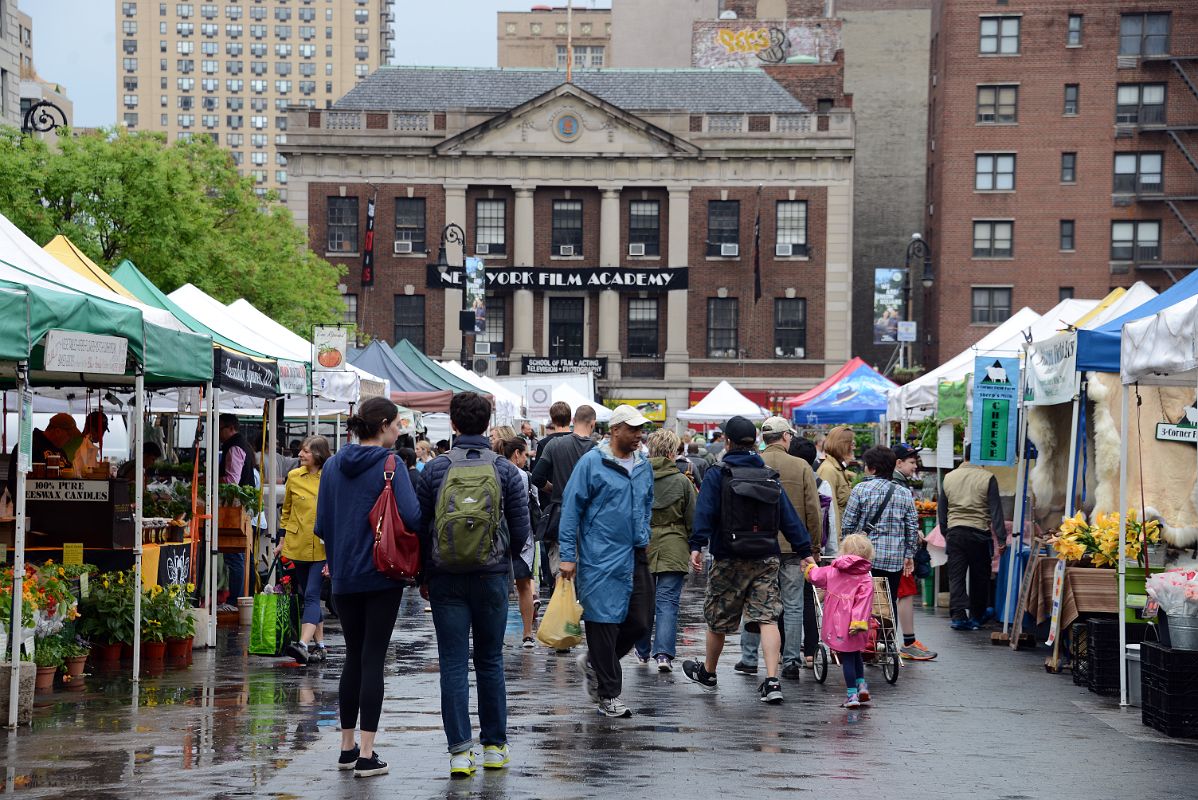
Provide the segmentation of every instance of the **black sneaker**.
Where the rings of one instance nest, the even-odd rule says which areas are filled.
[[[298,642],[293,642],[287,645],[284,652],[288,655],[292,656],[296,662],[302,665],[308,663],[309,659],[309,653],[307,648],[302,644]]]
[[[801,679],[802,667],[797,663],[791,663],[784,666],[781,673],[781,677],[788,680],[798,681]]]
[[[759,687],[760,698],[761,702],[772,704],[780,704],[783,700],[783,698],[780,681],[776,678],[767,678]]]
[[[751,666],[747,665],[742,661],[738,661],[734,667],[734,671],[741,674],[750,675],[756,675],[758,671],[758,667],[755,665]]]
[[[683,672],[688,679],[696,683],[708,690],[715,690],[717,687],[717,678],[715,674],[707,672],[703,663],[698,661],[690,660],[683,661]]]
[[[360,747],[356,745],[350,750],[342,750],[338,762],[338,770],[349,770],[354,769],[359,758],[360,752]]]
[[[386,774],[389,770],[389,766],[379,758],[377,753],[373,753],[369,758],[363,758],[359,757],[354,768],[354,774],[355,778],[368,777]]]

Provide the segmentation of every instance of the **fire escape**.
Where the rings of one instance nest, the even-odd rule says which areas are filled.
[[[1137,179],[1133,200],[1146,204],[1163,204],[1178,222],[1194,246],[1194,254],[1180,263],[1153,262],[1150,266],[1163,270],[1176,282],[1174,271],[1198,268],[1198,216],[1194,215],[1198,199],[1198,145],[1194,138],[1198,131],[1198,53],[1185,55],[1168,54],[1133,57],[1129,59],[1145,70],[1159,74],[1158,82],[1166,85],[1169,109],[1166,116],[1164,104],[1157,113],[1142,113],[1150,110],[1142,106],[1133,133],[1159,142],[1162,136],[1168,142],[1160,142],[1162,152],[1172,148],[1181,154],[1193,172],[1192,180],[1182,180],[1175,171],[1171,180],[1162,167],[1162,177],[1166,183],[1175,186],[1180,182],[1189,192],[1171,192],[1159,182],[1152,188],[1143,187]],[[1179,88],[1178,82],[1170,80],[1170,73],[1175,74],[1189,94],[1168,90]],[[1117,128],[1117,136],[1132,134],[1120,123]],[[1120,57],[1119,67],[1125,67],[1125,57]],[[1163,227],[1158,247],[1164,245]]]

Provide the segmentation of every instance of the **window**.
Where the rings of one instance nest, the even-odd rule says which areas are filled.
[[[476,342],[486,342],[491,344],[491,353],[498,355],[506,352],[505,341],[506,315],[506,298],[502,295],[487,295],[486,300],[486,318],[483,332],[476,336]]]
[[[738,329],[738,300],[734,298],[707,298],[707,354],[709,358],[739,358]]]
[[[1067,47],[1079,47],[1082,43],[1082,35],[1083,15],[1079,14],[1068,14],[1067,39]]]
[[[1010,191],[1015,189],[1015,154],[977,154],[975,158],[975,191]]]
[[[776,245],[790,245],[790,255],[795,256],[804,256],[808,255],[807,242],[807,201],[778,201],[776,208]]]
[[[138,49],[138,45],[137,40],[131,39],[123,40],[123,53],[131,55],[137,53]]]
[[[136,91],[139,85],[139,81],[137,77],[125,77],[123,80],[123,88],[127,91]]]
[[[1020,17],[980,17],[980,47],[979,52],[984,55],[1017,55],[1020,51]]]
[[[241,91],[244,87],[244,80],[240,79],[226,79],[226,87],[228,91],[236,93]]]
[[[127,72],[135,72],[137,69],[137,65],[138,61],[137,58],[123,58],[122,63],[123,69]]]
[[[130,108],[135,108],[138,104],[138,95],[133,95],[127,94],[123,96],[123,103],[125,107]]]
[[[1116,153],[1114,165],[1114,192],[1119,193],[1162,192],[1163,152],[1142,152],[1140,153]]]
[[[176,31],[178,35],[185,37],[191,36],[194,32],[195,27],[194,23],[183,23],[181,22],[176,24]]]
[[[177,88],[181,91],[188,92],[193,91],[195,83],[195,78],[177,78]]]
[[[658,328],[658,302],[657,298],[642,299],[634,298],[629,300],[627,337],[628,357],[638,357],[655,358],[660,354]]]
[[[476,221],[475,225],[476,243],[476,253],[480,255],[501,255],[506,253],[506,200],[480,199],[476,201]],[[486,247],[485,252],[482,246]]]
[[[1061,160],[1061,177],[1060,179],[1062,183],[1076,183],[1076,172],[1077,154],[1073,152],[1062,153]]]
[[[1071,286],[1063,286],[1059,288],[1058,297],[1060,302],[1061,301],[1075,298],[1075,288]]]
[[[1115,261],[1131,261],[1140,262],[1160,260],[1160,221],[1116,222],[1112,223],[1111,259]]]
[[[1064,88],[1064,103],[1063,114],[1069,116],[1076,116],[1079,112],[1079,84],[1066,84]]]
[[[137,34],[138,25],[136,21],[126,21],[122,23],[122,30],[125,35],[134,36]]]
[[[406,339],[422,353],[425,348],[425,295],[396,295],[394,306],[395,317],[394,336],[396,342]]]
[[[422,253],[426,251],[425,214],[425,200],[421,198],[396,198],[395,213],[395,241],[411,242],[411,253]]]
[[[1017,122],[1017,107],[1018,87],[1013,85],[978,86],[977,99],[976,122],[984,124],[1004,124]]]
[[[1005,321],[1010,317],[1012,288],[1007,287],[973,287],[972,292],[972,299],[971,320],[972,324],[991,325],[996,325]]]
[[[345,310],[342,321],[348,325],[357,325],[357,309],[358,297],[356,294],[348,293],[341,295],[345,305]]]
[[[549,297],[549,357],[578,359],[583,357],[584,321],[585,299],[570,297]]]
[[[122,12],[124,16],[130,17],[136,15],[136,2],[122,2]]]
[[[292,13],[290,9],[285,7],[277,7],[275,13],[275,18],[280,21],[287,21],[291,19]]]
[[[327,250],[331,253],[356,253],[358,249],[358,197],[329,197],[327,209]]]
[[[358,60],[366,60],[369,55],[369,48],[366,46],[355,46],[354,49],[355,58]]]
[[[563,70],[567,65],[568,61],[568,50],[566,45],[558,45],[556,48],[556,67]]]
[[[276,25],[274,28],[275,37],[281,40],[289,39],[291,34],[291,25]]]
[[[632,201],[629,205],[629,228],[628,241],[630,245],[640,245],[643,249],[642,256],[660,256],[660,206],[659,201],[652,201]]]
[[[774,357],[779,358],[805,358],[806,323],[806,300],[801,298],[777,298],[774,305]]]
[[[1163,124],[1165,120],[1165,84],[1119,84],[1117,90],[1116,124]]]
[[[180,110],[188,111],[193,109],[194,105],[194,98],[190,96],[181,96],[177,98],[177,105]]]
[[[240,24],[226,24],[225,29],[227,36],[231,38],[239,38],[243,31],[243,26]]]
[[[1170,17],[1169,13],[1148,13],[1146,14],[1125,14],[1121,15],[1120,36],[1120,55],[1132,55],[1139,56],[1168,54]]]
[[[126,127],[136,127],[138,123],[138,113],[125,113],[123,116],[123,120]]]
[[[552,249],[551,256],[561,256],[563,247],[572,247],[572,255],[577,256],[583,253],[583,232],[582,209],[583,205],[581,200],[554,200],[552,207]]]
[[[1075,250],[1075,224],[1074,220],[1061,220],[1059,224],[1059,246],[1061,251],[1071,251]]]
[[[201,34],[205,37],[209,37],[209,38],[217,36],[220,27],[214,23],[201,23]]]
[[[241,147],[244,143],[244,134],[229,134],[227,137],[227,144],[231,147]]]
[[[244,46],[240,43],[226,43],[226,54],[235,57],[240,57],[244,51]]]
[[[1012,256],[1013,250],[1012,244],[1013,228],[1013,221],[974,221],[973,226],[974,231],[973,258],[1008,258]]]
[[[731,256],[739,255],[739,225],[740,205],[739,201],[708,201],[708,227],[706,256],[720,256],[726,252]],[[725,248],[724,245],[732,245],[732,248]]]

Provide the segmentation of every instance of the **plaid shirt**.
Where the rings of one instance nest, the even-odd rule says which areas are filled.
[[[918,518],[910,491],[884,478],[868,477],[852,489],[841,528],[842,536],[859,531],[874,518],[890,487],[895,486],[893,494],[883,509],[870,538],[875,548],[875,556],[872,562],[873,569],[890,572],[901,571],[905,559],[914,557],[918,540]]]

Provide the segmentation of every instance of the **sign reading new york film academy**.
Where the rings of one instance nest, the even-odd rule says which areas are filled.
[[[48,331],[45,339],[44,356],[44,367],[46,371],[120,375],[125,374],[128,342],[125,338],[75,332],[55,329]]]
[[[661,291],[684,290],[688,288],[688,268],[645,269],[635,268],[514,268],[493,266],[481,271],[487,291],[520,290],[534,290],[539,291],[568,290]],[[469,279],[462,267],[451,268],[442,273],[433,265],[428,265],[426,275],[426,287],[460,289],[467,287]]]
[[[1025,403],[1030,406],[1042,406],[1068,403],[1073,400],[1076,384],[1076,358],[1077,336],[1075,332],[1067,332],[1028,345],[1027,354]]]
[[[705,20],[694,25],[692,36],[692,67],[751,68],[774,64],[797,63],[831,63],[842,44],[840,19],[740,20]]]
[[[975,360],[973,395],[973,412],[971,462],[978,465],[1012,466],[1016,460],[1018,390],[1020,365],[1018,358],[978,356]]]

